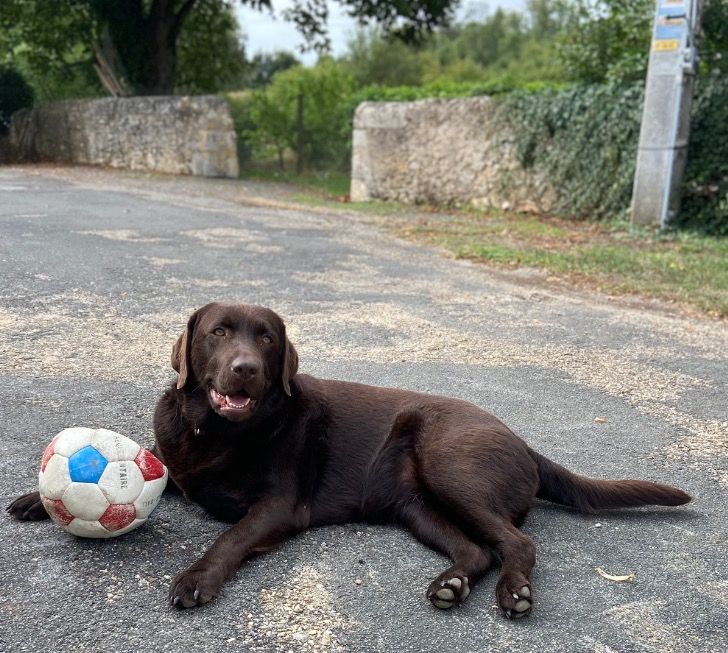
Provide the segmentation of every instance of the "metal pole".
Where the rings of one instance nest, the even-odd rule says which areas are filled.
[[[632,201],[631,220],[634,225],[658,225],[664,228],[678,212],[680,199],[680,188],[686,160],[693,92],[698,60],[697,39],[700,28],[701,0],[657,0],[652,43],[650,55]]]
[[[297,148],[296,171],[297,175],[301,175],[303,173],[304,165],[304,152],[305,142],[304,119],[304,96],[302,92],[297,95]]]

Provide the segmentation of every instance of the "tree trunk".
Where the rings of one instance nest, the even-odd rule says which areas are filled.
[[[174,93],[176,76],[176,44],[175,15],[156,18],[153,22],[151,16],[147,26],[144,47],[143,76],[139,91],[143,95],[170,95]]]
[[[144,56],[142,76],[139,92],[144,95],[169,95],[174,93],[176,78],[177,54],[177,42],[183,22],[198,0],[185,0],[179,10],[175,12],[176,0],[153,0],[149,13],[145,21],[144,40]]]

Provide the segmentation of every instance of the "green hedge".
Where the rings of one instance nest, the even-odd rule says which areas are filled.
[[[574,86],[562,91],[545,91],[541,93],[515,93],[503,98],[500,116],[516,136],[516,152],[523,168],[535,167],[544,172],[550,184],[558,194],[555,212],[565,217],[598,219],[624,217],[629,206],[639,134],[643,97],[643,83],[635,83],[621,86],[599,85]]]
[[[700,81],[698,91],[694,103],[682,206],[676,226],[719,235],[728,235],[728,79],[717,75]]]
[[[560,216],[582,219],[605,219],[626,218],[630,205],[645,86],[640,82],[620,85],[575,86],[561,91],[548,90],[538,93],[514,93],[502,98],[502,119],[516,134],[517,155],[525,168],[535,166],[544,172],[557,193],[556,211]],[[728,95],[728,79],[716,75],[700,79],[695,98],[681,212],[672,226],[713,234],[728,234]]]
[[[531,93],[554,89],[565,88],[566,84],[557,84],[549,82],[537,82],[519,83],[508,77],[481,82],[450,82],[446,81],[434,82],[420,86],[367,86],[356,93],[352,99],[359,101],[412,101],[424,99],[449,99],[490,95],[499,95],[518,91],[526,93]]]

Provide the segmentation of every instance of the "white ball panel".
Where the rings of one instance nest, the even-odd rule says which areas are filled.
[[[44,472],[39,473],[39,490],[42,496],[52,499],[60,499],[71,481],[69,473],[67,458],[56,453],[49,460]]]
[[[82,427],[66,428],[58,434],[55,446],[55,452],[65,456],[69,457],[82,448],[90,444],[94,431],[93,429]]]
[[[92,432],[90,444],[102,454],[109,462],[126,460],[133,461],[137,455],[140,449],[139,445],[128,437],[107,429],[98,429]]]
[[[80,483],[72,482],[68,487],[62,496],[62,500],[68,511],[76,517],[82,520],[98,520],[110,505],[104,494],[95,483]]]
[[[146,518],[152,512],[159,502],[162,493],[166,485],[167,479],[167,473],[164,477],[145,482],[141,493],[134,503],[138,518]]]
[[[109,534],[114,537],[124,534],[133,530],[139,526],[146,522],[146,519],[135,519],[132,523],[125,527]]]
[[[132,461],[123,461],[109,462],[98,482],[98,486],[103,492],[110,503],[119,504],[133,503],[142,492],[144,485],[144,480],[141,472],[136,464]]]
[[[80,537],[95,538],[108,538],[112,537],[120,532],[113,533],[106,530],[98,521],[84,520],[76,517],[65,529],[72,534]]]

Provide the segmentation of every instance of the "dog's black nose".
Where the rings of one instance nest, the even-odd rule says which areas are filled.
[[[234,360],[231,365],[231,371],[236,375],[244,379],[250,379],[258,375],[261,370],[261,363],[253,358],[240,356]]]

